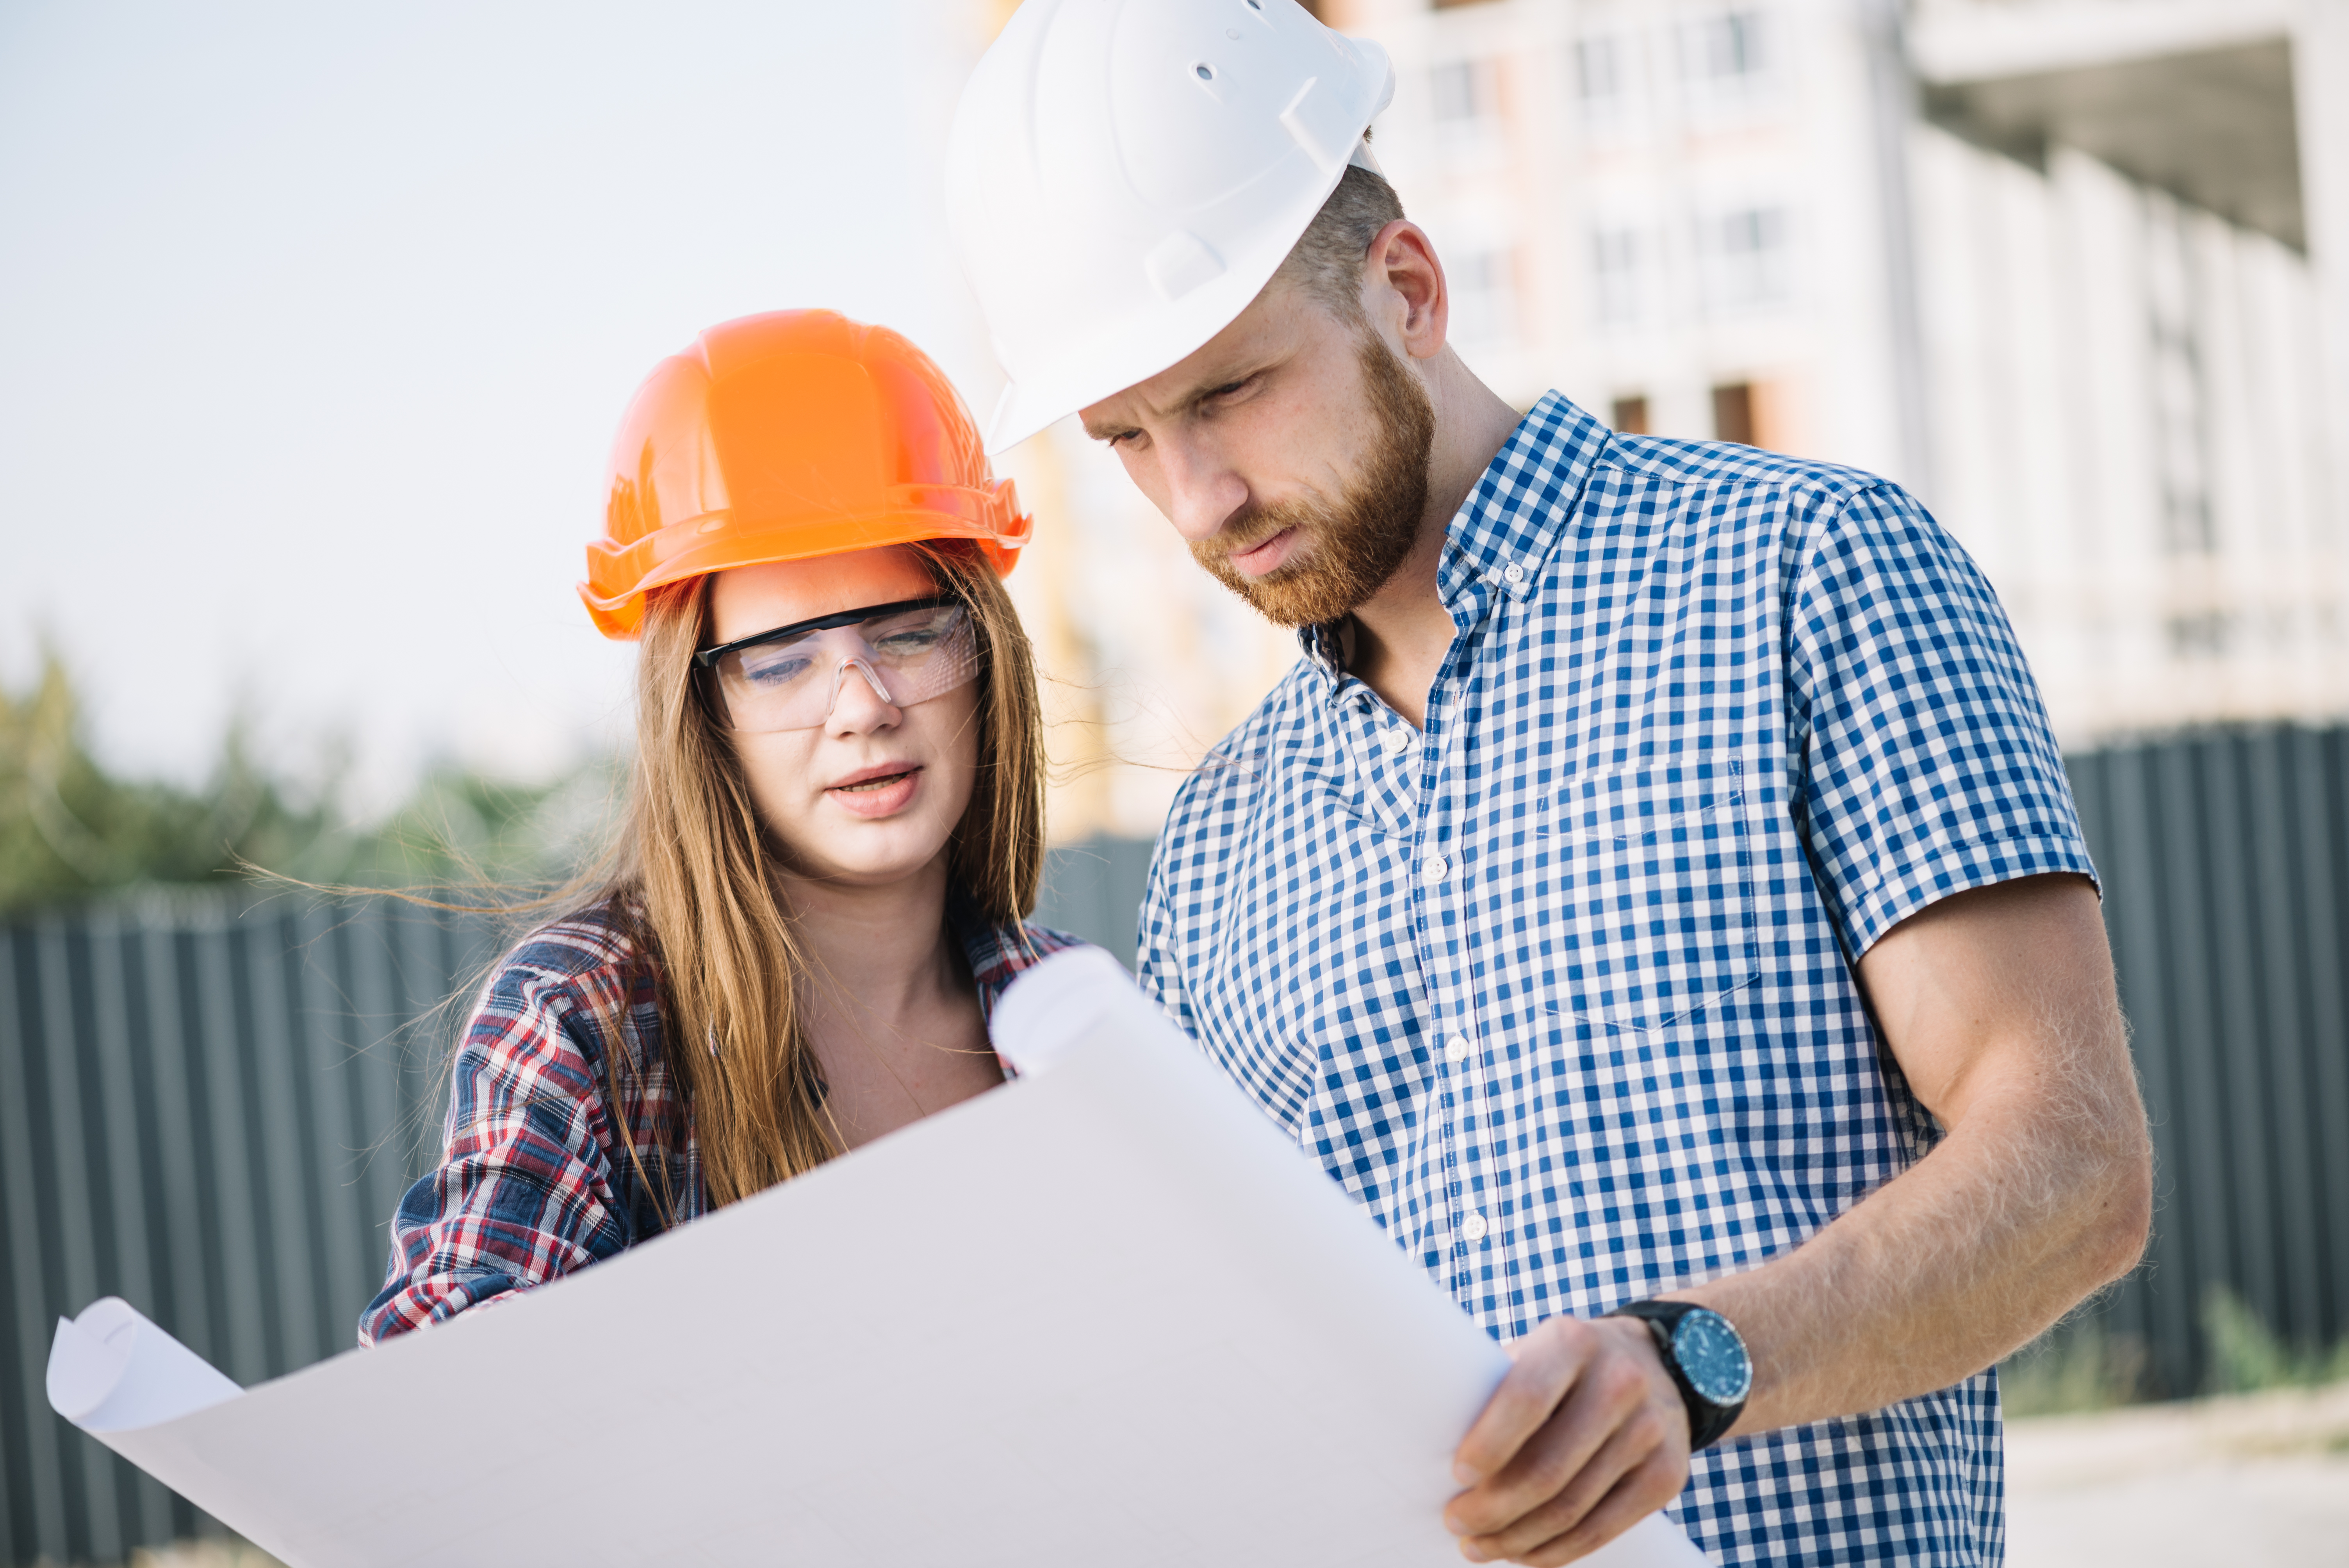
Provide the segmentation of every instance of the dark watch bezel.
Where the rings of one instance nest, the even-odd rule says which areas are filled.
[[[1658,1347],[1660,1357],[1682,1397],[1688,1414],[1692,1454],[1719,1440],[1733,1427],[1747,1403],[1744,1397],[1729,1405],[1716,1404],[1694,1387],[1679,1359],[1676,1344],[1677,1330],[1682,1319],[1694,1313],[1704,1312],[1726,1327],[1746,1360],[1748,1394],[1750,1398],[1752,1359],[1742,1336],[1724,1315],[1694,1303],[1650,1300],[1627,1304],[1607,1315],[1639,1318],[1646,1324]]]

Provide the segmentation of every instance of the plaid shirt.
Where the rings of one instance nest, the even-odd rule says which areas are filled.
[[[365,1346],[585,1267],[706,1212],[709,1205],[693,1135],[667,1063],[657,971],[622,918],[602,906],[535,930],[506,958],[487,984],[455,1060],[442,1162],[409,1189],[394,1215],[388,1281],[359,1318],[358,1341]],[[1031,924],[997,928],[957,923],[985,1011],[1020,972],[1077,939]],[[621,1061],[619,1105],[606,1092],[608,1061]]]
[[[1526,417],[1451,524],[1438,582],[1457,631],[1416,732],[1340,666],[1330,628],[1304,634],[1306,656],[1184,787],[1158,843],[1139,943],[1143,985],[1489,1332],[1506,1341],[1557,1313],[1589,1315],[1781,1255],[1921,1157],[1940,1136],[1873,1030],[1853,965],[1894,923],[1955,891],[2040,872],[2094,874],[2034,686],[1992,593],[1961,551],[1908,495],[1867,475],[1738,448],[1615,436],[1553,393]],[[1699,1455],[1673,1516],[1721,1563],[1994,1563],[2002,1554],[2002,1478],[1995,1375],[1990,1373],[1882,1410],[1733,1441]]]

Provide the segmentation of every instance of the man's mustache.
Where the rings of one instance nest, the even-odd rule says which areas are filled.
[[[1314,509],[1300,502],[1291,501],[1265,505],[1250,505],[1226,521],[1215,534],[1191,544],[1192,552],[1204,564],[1227,562],[1232,555],[1253,550],[1290,528],[1310,530]]]

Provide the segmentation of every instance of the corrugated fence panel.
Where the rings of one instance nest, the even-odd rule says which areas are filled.
[[[2146,1264],[2087,1315],[2143,1346],[2148,1392],[2176,1396],[2206,1387],[2211,1371],[2200,1323],[2213,1287],[2229,1288],[2283,1339],[2311,1349],[2349,1334],[2349,1016],[2344,1016],[2344,975],[2349,969],[2349,730],[2277,727],[2225,732],[2107,750],[2070,759],[2075,790],[2105,887],[2106,919],[2154,1131],[2158,1166],[2155,1233]]]
[[[243,1383],[278,1376],[348,1346],[355,1318],[380,1278],[386,1223],[398,1192],[422,1166],[419,1130],[438,1121],[429,1088],[445,1039],[418,1017],[487,954],[481,926],[378,902],[306,909],[217,897],[152,901],[0,930],[0,1251],[9,1275],[0,1305],[0,1542],[9,1563],[119,1561],[131,1547],[216,1532],[217,1526],[49,1413],[42,1384],[53,1322],[103,1295],[121,1295]]]
[[[383,1266],[386,1223],[400,1192],[437,1150],[445,1090],[438,1074],[452,1017],[432,1012],[492,951],[487,925],[379,900],[311,906],[217,896],[151,900],[0,928],[0,1549],[8,1563],[116,1562],[131,1548],[218,1528],[51,1415],[42,1385],[53,1321],[106,1293],[121,1295],[242,1382],[254,1383],[343,1349]],[[2142,1342],[2154,1392],[2189,1393],[2205,1383],[2202,1303],[2214,1284],[2232,1288],[2284,1336],[2312,1346],[2349,1329],[2349,729],[2277,728],[2175,739],[2073,758],[2074,782],[2107,894],[2106,910],[2158,1145],[2160,1202],[2148,1264],[2096,1309],[2107,1329]],[[1149,844],[1104,839],[1054,851],[1038,917],[1131,958]]]

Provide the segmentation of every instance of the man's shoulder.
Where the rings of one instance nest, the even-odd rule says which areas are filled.
[[[1895,482],[1864,469],[1724,441],[1701,441],[1618,433],[1610,438],[1596,467],[1615,469],[1633,488],[1664,487],[1682,493],[1683,505],[1698,505],[1725,490],[1747,491],[1758,498],[1777,497],[1783,510],[1806,513],[1835,511],[1857,497],[1873,492],[1901,493]]]
[[[1171,845],[1181,846],[1206,821],[1245,812],[1264,787],[1271,762],[1303,738],[1320,703],[1327,701],[1330,676],[1301,656],[1242,722],[1211,748],[1178,788],[1158,840],[1162,859]]]

